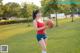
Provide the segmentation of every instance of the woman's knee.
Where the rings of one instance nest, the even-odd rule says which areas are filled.
[[[40,47],[41,45],[42,50],[45,50],[46,52],[46,44],[44,40],[43,39],[39,41]]]

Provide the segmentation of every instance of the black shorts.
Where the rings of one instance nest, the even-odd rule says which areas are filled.
[[[37,39],[39,42],[42,38],[45,39],[47,38],[47,35],[45,34],[37,34]]]

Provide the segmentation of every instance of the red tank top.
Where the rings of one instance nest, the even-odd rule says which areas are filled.
[[[37,21],[37,26],[38,28],[46,26],[45,25],[45,24]],[[37,34],[45,34],[45,28],[41,30],[39,30],[38,29]]]

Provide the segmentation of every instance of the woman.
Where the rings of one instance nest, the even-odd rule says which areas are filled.
[[[39,44],[42,49],[42,53],[47,53],[46,46],[47,46],[46,42],[47,36],[46,35],[46,31],[45,31],[47,27],[46,27],[45,23],[44,23],[42,18],[41,15],[40,11],[39,10],[35,10],[33,13],[33,20],[34,28],[36,29],[37,35],[37,39]]]

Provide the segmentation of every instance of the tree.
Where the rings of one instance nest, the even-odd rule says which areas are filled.
[[[0,17],[2,17],[4,11],[3,10],[3,5],[2,0],[0,0]]]
[[[21,17],[25,18],[28,17],[27,6],[27,5],[28,4],[24,3],[21,9]]]
[[[19,17],[28,18],[32,16],[33,9],[34,10],[39,8],[39,7],[33,4],[34,3],[30,4],[23,3],[23,5],[19,5],[18,3],[13,2],[9,2],[4,5],[2,4],[2,0],[0,0],[0,17],[7,18],[13,17],[17,17],[21,18]]]
[[[4,13],[3,17],[10,17],[14,16],[15,17],[19,16],[20,6],[18,3],[12,2],[10,2],[4,5]]]
[[[58,26],[57,16],[57,12],[58,13],[60,8],[58,6],[58,0],[48,0],[44,1],[44,0],[42,2],[43,13],[44,15],[47,14],[49,15],[55,13],[56,15],[56,26]]]
[[[31,17],[32,15],[33,10],[38,9],[38,7],[32,3],[33,4],[28,4],[24,3],[22,4],[21,13],[22,17],[27,18]]]
[[[49,15],[49,11],[48,13],[49,8],[48,4],[50,0],[42,0],[41,3],[42,7],[41,7],[43,14],[43,16],[45,16]]]

